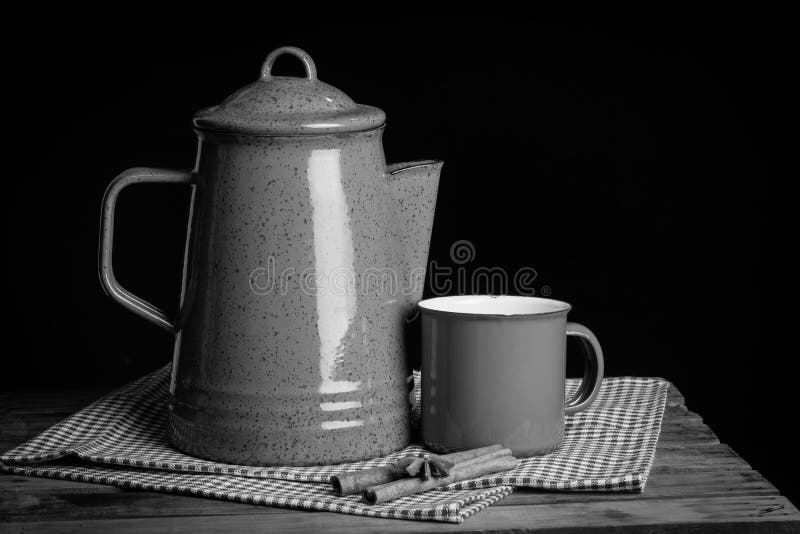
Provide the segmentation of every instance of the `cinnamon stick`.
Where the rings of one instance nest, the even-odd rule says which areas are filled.
[[[503,449],[458,463],[451,470],[449,476],[442,478],[431,478],[427,480],[422,480],[418,478],[406,478],[368,488],[363,491],[363,500],[369,504],[380,504],[410,495],[424,492],[442,486],[486,475],[516,468],[518,464],[517,459],[510,455],[510,450]]]
[[[447,459],[457,464],[458,463],[478,457],[495,451],[502,450],[503,446],[499,444],[489,446],[442,455]]]
[[[394,469],[392,466],[382,466],[333,476],[329,479],[335,492],[340,496],[348,495],[358,493],[367,487],[374,485],[378,485],[393,481],[402,476],[399,470]]]
[[[340,496],[359,493],[369,487],[389,483],[407,475],[391,465],[366,469],[332,476],[330,480],[334,490]],[[503,450],[503,446],[498,444],[485,447],[457,452],[442,456],[455,464],[498,451]]]

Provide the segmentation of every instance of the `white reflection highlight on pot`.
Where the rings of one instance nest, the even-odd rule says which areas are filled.
[[[363,403],[359,400],[355,401],[328,402],[320,402],[320,408],[324,411],[338,411],[350,409],[361,408]]]
[[[340,149],[316,149],[310,154],[307,171],[314,237],[315,268],[318,274],[316,302],[320,343],[320,370],[321,380],[318,393],[329,394],[357,391],[360,387],[361,381],[334,380],[336,369],[343,359],[344,338],[356,313],[356,296],[354,292],[334,290],[332,286],[332,274],[343,269],[354,272],[354,245],[349,223],[348,208],[342,182]]]
[[[321,428],[328,430],[347,428],[363,426],[364,422],[360,420],[353,420],[351,421],[326,421],[321,423]]]

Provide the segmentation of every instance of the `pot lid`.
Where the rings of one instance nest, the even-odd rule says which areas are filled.
[[[357,104],[341,91],[317,79],[316,67],[310,56],[301,49],[293,47],[282,47],[270,52],[263,64],[260,79],[233,93],[218,105],[200,110],[195,114],[193,122],[197,129],[249,135],[315,135],[366,130],[382,125],[385,121],[385,113],[376,107]],[[306,78],[273,76],[271,72],[275,59],[284,54],[294,55],[304,63]]]

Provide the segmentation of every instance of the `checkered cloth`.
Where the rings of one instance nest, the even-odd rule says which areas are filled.
[[[668,382],[654,378],[606,378],[594,403],[588,410],[566,418],[564,443],[559,450],[546,456],[523,459],[515,470],[461,482],[419,495],[409,496],[381,505],[362,504],[359,496],[336,497],[328,481],[332,475],[390,463],[400,457],[425,450],[415,444],[398,453],[368,461],[315,467],[259,467],[224,464],[192,457],[170,448],[166,439],[167,400],[170,370],[168,365],[104,397],[62,421],[31,440],[0,456],[0,470],[11,473],[105,484],[125,488],[193,495],[248,503],[311,510],[319,510],[387,518],[459,522],[521,487],[568,491],[642,491],[652,463],[667,395]],[[567,394],[574,392],[580,381],[568,379]],[[419,399],[419,377],[417,373],[415,394]]]

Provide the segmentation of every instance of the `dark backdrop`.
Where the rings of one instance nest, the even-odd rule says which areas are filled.
[[[305,48],[316,61],[321,79],[347,92],[355,101],[380,106],[389,115],[384,147],[390,162],[433,157],[445,159],[430,259],[450,266],[450,245],[468,239],[476,255],[466,267],[535,268],[535,290],[573,303],[572,319],[590,325],[604,344],[608,375],[654,375],[671,379],[719,436],[796,500],[797,453],[784,429],[791,419],[796,350],[783,350],[769,296],[777,289],[765,240],[770,224],[775,128],[782,121],[781,74],[786,68],[781,31],[770,22],[753,20],[680,22],[649,19],[627,24],[549,24],[488,19],[405,19],[364,23],[319,20],[300,24],[264,13],[236,19],[210,14],[192,19],[147,12],[119,12],[99,20],[97,14],[62,13],[46,21],[23,15],[6,23],[25,29],[25,38],[6,43],[4,126],[7,132],[3,193],[5,268],[6,341],[0,380],[1,389],[109,386],[123,383],[170,360],[172,336],[123,310],[101,293],[96,270],[99,205],[105,186],[119,172],[131,166],[191,168],[197,146],[191,127],[191,114],[255,79],[267,51],[287,43]],[[136,186],[122,194],[118,212],[116,267],[118,279],[132,291],[170,310],[177,303],[188,195],[180,186]],[[285,58],[275,69],[278,74],[301,74],[299,67]]]

